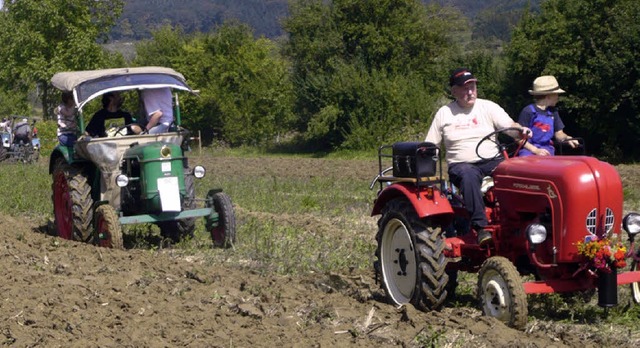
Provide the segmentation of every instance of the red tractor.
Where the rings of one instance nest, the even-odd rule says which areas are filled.
[[[489,224],[486,228],[493,233],[493,242],[489,247],[478,245],[476,232],[469,227],[468,214],[456,189],[443,178],[442,160],[438,149],[431,143],[403,142],[379,147],[379,173],[370,186],[380,185],[371,216],[379,215],[375,269],[389,301],[396,305],[411,304],[421,309],[438,309],[456,289],[458,271],[478,273],[477,298],[485,315],[496,317],[510,326],[523,329],[527,322],[527,294],[588,292],[598,288],[598,304],[603,307],[617,306],[617,285],[630,284],[633,301],[640,304],[640,251],[634,247],[634,238],[640,231],[640,214],[630,213],[623,217],[623,193],[621,179],[614,167],[595,158],[581,155],[546,157],[512,157],[522,146],[526,139],[513,139],[516,128],[495,131],[480,142],[491,141],[497,144],[496,155],[506,158],[483,183],[485,209]],[[626,230],[628,246],[622,245],[621,228]],[[621,272],[628,260],[631,270]]]

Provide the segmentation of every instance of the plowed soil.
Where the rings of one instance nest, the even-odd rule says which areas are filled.
[[[243,265],[205,262],[199,255],[172,249],[142,249],[112,250],[60,239],[46,234],[48,218],[31,218],[0,215],[0,295],[0,341],[3,345],[19,347],[352,347],[431,347],[567,347],[640,346],[640,338],[638,332],[619,332],[612,328],[544,321],[531,317],[526,330],[514,330],[491,318],[483,316],[476,306],[446,306],[440,311],[422,312],[410,307],[397,308],[385,302],[371,269],[342,274],[309,274],[291,277],[265,274]],[[255,170],[268,170],[299,175],[311,175],[319,168],[334,168],[336,175],[354,175],[366,185],[376,169],[376,161],[345,161],[327,164],[321,159],[282,159],[254,160],[217,158],[217,167],[231,175],[235,171],[247,171],[247,163],[253,163]],[[375,243],[373,230],[370,242]],[[334,175],[324,170],[322,175]]]

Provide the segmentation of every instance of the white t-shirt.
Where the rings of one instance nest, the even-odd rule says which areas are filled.
[[[169,125],[174,119],[173,115],[172,96],[170,88],[160,88],[158,89],[146,89],[142,91],[142,96],[148,121],[149,116],[158,111],[162,111],[162,115],[159,119],[158,124],[164,123]]]
[[[501,106],[491,101],[483,99],[476,99],[473,107],[464,110],[456,101],[454,101],[440,108],[435,115],[426,137],[425,141],[433,143],[439,147],[443,141],[446,151],[446,160],[448,164],[466,162],[472,163],[482,160],[476,153],[476,147],[481,139],[495,130],[510,127],[515,123]],[[484,141],[478,152],[485,158],[492,158],[497,152],[496,145],[490,141]]]

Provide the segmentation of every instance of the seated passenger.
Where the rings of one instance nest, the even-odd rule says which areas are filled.
[[[553,139],[561,142],[567,140],[570,147],[575,148],[579,144],[577,140],[568,140],[572,138],[564,132],[564,125],[557,111],[556,105],[559,99],[559,94],[566,92],[560,88],[556,78],[552,76],[540,76],[533,81],[533,89],[528,92],[534,96],[534,103],[530,104],[523,108],[519,116],[518,123],[531,129],[533,134],[518,155],[523,156],[537,155],[544,156],[554,155],[555,151],[553,143]]]
[[[148,89],[142,90],[141,97],[144,108],[146,119],[146,124],[145,126],[149,134],[167,133],[174,120],[171,89],[167,88],[160,88],[158,89]]]
[[[77,139],[77,132],[78,128],[75,115],[75,105],[72,92],[63,92],[61,98],[62,102],[55,110],[57,117],[57,122],[58,126],[57,133],[59,143],[65,146],[73,146]]]
[[[133,119],[131,114],[120,109],[124,100],[120,94],[120,92],[107,92],[102,97],[102,109],[95,113],[85,129],[85,133],[92,137],[106,137],[105,121],[109,119],[116,119],[123,118],[125,125],[133,125]],[[135,126],[127,128],[127,134],[135,134],[139,133]]]

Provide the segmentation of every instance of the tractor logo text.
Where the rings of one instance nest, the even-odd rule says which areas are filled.
[[[557,196],[554,191],[551,185],[550,184],[547,188],[547,191],[550,199],[554,199],[558,197]]]
[[[513,187],[518,189],[522,189],[531,190],[540,191],[541,189],[539,185],[529,184],[517,183],[513,183]]]

